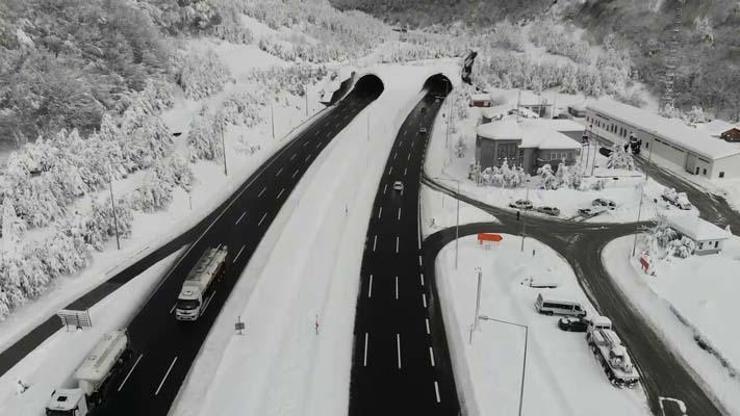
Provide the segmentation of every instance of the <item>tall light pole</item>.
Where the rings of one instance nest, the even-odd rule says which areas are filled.
[[[478,329],[479,315],[480,306],[481,290],[482,275],[482,271],[480,267],[476,267],[475,269],[477,272],[477,283],[476,300],[475,313],[473,318],[473,322],[471,325],[469,339],[469,344],[472,345],[473,332]]]
[[[223,156],[223,160],[224,172],[225,176],[228,176],[227,162],[226,157],[226,152],[224,134],[224,126],[225,122],[222,118],[219,122],[222,148]]]
[[[457,183],[457,199],[456,197],[457,204],[456,213],[455,250],[455,269],[458,270],[459,246],[459,235],[460,201],[460,180],[451,178],[445,178],[435,177],[434,180],[444,180],[453,181]]]
[[[112,183],[113,178],[112,177],[112,168],[109,162],[108,166],[109,182],[110,201],[112,210],[112,214],[114,219],[114,225],[116,237],[117,249],[120,250],[120,240],[118,223],[116,210],[115,206],[113,190]]]
[[[525,337],[524,344],[522,371],[519,400],[518,415],[521,416],[522,412],[523,404],[523,398],[525,381],[526,369],[527,356],[528,342],[528,326],[526,325],[494,318],[484,315],[480,315],[478,319],[497,322],[518,327],[523,328]]]

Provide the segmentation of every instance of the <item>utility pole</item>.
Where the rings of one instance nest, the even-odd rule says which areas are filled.
[[[305,103],[305,108],[306,116],[308,119],[309,112],[308,105],[309,107],[308,92],[308,86],[307,83],[304,87]]]
[[[638,211],[637,222],[636,227],[639,227],[640,218],[641,214],[641,210],[643,199],[644,191],[642,182],[639,186],[640,192],[640,198],[638,207]],[[634,235],[634,239],[632,253],[632,257],[634,257],[636,252],[637,236],[637,229]]]
[[[224,124],[225,124],[223,119],[222,118],[219,122],[221,138],[222,146],[223,157],[224,175],[228,176],[227,162],[226,157],[226,152],[224,134]]]
[[[593,177],[594,174],[595,164],[597,153],[596,148],[594,148],[593,155],[593,160],[591,168],[591,175],[589,176]]]
[[[108,164],[109,182],[110,201],[114,220],[114,225],[116,236],[117,249],[120,250],[121,247],[120,244],[119,228],[118,223],[116,210],[115,206],[113,190],[112,183],[113,178],[112,177],[112,169],[110,164]]]

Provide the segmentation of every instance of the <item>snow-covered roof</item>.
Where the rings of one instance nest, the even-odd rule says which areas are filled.
[[[478,93],[480,94],[471,94],[470,98],[474,101],[482,101],[491,100],[491,95],[489,94],[482,94]]]
[[[493,140],[520,140],[519,148],[557,149],[580,149],[580,144],[559,131],[569,131],[569,129],[582,130],[583,127],[569,120],[531,119],[523,119],[517,122],[514,117],[509,117],[502,120],[480,125],[477,132],[478,136]]]
[[[706,123],[700,123],[696,124],[696,128],[706,132],[712,136],[719,137],[723,133],[734,128],[738,128],[733,124],[723,120],[716,119]]]
[[[673,215],[666,215],[666,220],[669,226],[678,232],[696,241],[719,240],[725,240],[728,236],[728,232],[721,228],[694,215],[688,214],[675,214]]]
[[[603,98],[587,104],[587,109],[591,110],[617,120],[627,123],[647,132],[654,134],[662,139],[673,143],[702,156],[712,159],[719,159],[740,153],[740,143],[731,143],[714,137],[705,130],[691,127],[676,119],[667,119],[655,113],[632,106],[624,104],[608,98]]]

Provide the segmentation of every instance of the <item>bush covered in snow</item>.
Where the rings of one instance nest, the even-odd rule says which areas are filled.
[[[606,164],[608,169],[618,169],[629,170],[631,171],[635,169],[635,165],[633,155],[625,150],[624,146],[615,143],[612,147],[612,152],[608,158]]]
[[[544,47],[547,52],[553,54],[568,57],[577,63],[590,64],[589,46],[588,42],[579,40],[574,38],[571,31],[567,31],[551,18],[533,22],[529,29],[529,39],[537,46]]]
[[[258,125],[262,120],[260,113],[261,108],[266,104],[266,99],[264,96],[260,97],[251,90],[241,90],[233,93],[226,97],[222,104],[220,111],[220,116],[226,123],[234,125],[241,125],[249,128]]]
[[[222,120],[205,108],[198,117],[193,120],[190,131],[187,138],[187,142],[190,153],[191,161],[195,161],[200,159],[213,160],[223,155],[221,136],[223,127]]]
[[[195,99],[199,99],[204,98],[221,91],[226,83],[232,79],[227,67],[221,62],[219,58],[214,52],[209,50],[205,53],[200,53],[192,52],[188,53],[180,52],[175,56],[175,66],[179,68],[177,75],[177,83],[183,90],[188,98]]]
[[[528,176],[520,166],[509,167],[508,161],[504,160],[501,167],[489,167],[482,170],[477,180],[479,184],[510,188],[515,188],[520,186],[526,180]]]

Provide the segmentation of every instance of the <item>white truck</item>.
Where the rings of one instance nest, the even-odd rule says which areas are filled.
[[[76,371],[73,377],[78,384],[77,388],[55,389],[46,408],[46,416],[85,416],[93,409],[100,405],[105,397],[111,376],[121,370],[125,362],[132,356],[128,346],[128,337],[125,330],[117,330],[105,334]]]
[[[685,210],[689,210],[692,208],[692,204],[690,203],[686,194],[682,192],[678,192],[672,188],[665,188],[662,194],[662,199],[679,208]]]
[[[639,375],[625,347],[616,333],[611,327],[611,321],[605,317],[597,317],[592,319],[587,329],[586,338],[587,342],[595,356],[600,363],[605,373],[613,385],[620,387],[634,387],[639,380]]]
[[[212,298],[214,293],[210,288],[213,282],[222,274],[225,269],[226,259],[228,253],[228,249],[225,245],[219,247],[207,249],[198,261],[193,269],[187,275],[177,299],[175,315],[176,319],[182,321],[193,321],[198,319],[206,309]]]

